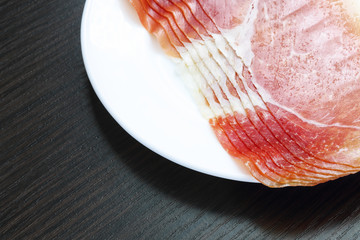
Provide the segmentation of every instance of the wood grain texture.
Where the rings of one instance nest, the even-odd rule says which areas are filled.
[[[18,1],[0,0],[0,201],[0,239],[360,239],[360,174],[354,175],[312,188],[269,189],[261,185],[229,181],[201,174],[176,165],[145,148],[126,133],[111,117],[100,103],[90,85],[83,64],[80,46],[80,22],[85,0],[50,0]]]

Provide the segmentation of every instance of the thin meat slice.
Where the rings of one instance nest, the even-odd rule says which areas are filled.
[[[252,0],[224,0],[220,1],[216,0],[197,0],[199,4],[197,4],[198,7],[202,7],[204,11],[215,23],[219,27],[225,29],[230,29],[242,23],[251,6]],[[185,1],[188,2],[194,2],[192,1]]]
[[[271,159],[270,158],[270,160],[271,160]],[[261,163],[261,162],[260,161],[260,163]]]
[[[265,184],[272,187],[305,185],[310,186],[359,171],[359,130],[356,125],[345,125],[349,122],[318,122],[318,119],[309,119],[272,96],[273,92],[261,83],[262,71],[258,64],[264,64],[264,58],[268,57],[263,51],[262,36],[257,33],[260,12],[268,11],[265,1],[247,1],[239,8],[239,1],[234,1],[232,11],[220,8],[214,9],[217,5],[216,1],[174,0],[169,1],[155,0],[143,0],[141,1],[132,1],[145,28],[156,36],[170,55],[182,58],[189,71],[194,75],[198,91],[212,114],[208,114],[209,121],[222,146],[236,159],[241,161],[247,166],[254,177]],[[296,10],[290,12],[289,16],[302,7],[303,0],[292,5],[287,2],[277,4],[289,5]],[[250,49],[250,53],[236,47],[242,43]],[[346,29],[356,29],[356,22],[350,21]],[[257,17],[249,21],[247,13]],[[352,123],[356,122],[356,115],[354,120],[343,117]],[[345,59],[353,64],[352,56]],[[270,10],[265,14],[272,14],[277,11]],[[350,68],[358,66],[356,61]],[[246,31],[251,33],[244,38]],[[227,5],[233,1],[226,1]],[[268,55],[272,54],[269,49]]]
[[[285,178],[289,179],[291,174],[294,176],[296,176],[292,173],[284,172],[283,169],[279,168],[278,168],[276,172],[283,177],[287,177]],[[151,5],[147,5],[152,7],[152,10],[156,11],[157,14],[161,13],[162,10],[157,8],[157,6]],[[271,164],[276,167],[272,161],[271,163],[271,158],[272,157],[268,158],[268,164]],[[219,92],[219,90],[215,88],[217,87],[216,85],[212,85],[213,89],[217,92]],[[222,106],[226,106],[226,101],[222,100],[221,102],[220,100]],[[312,176],[311,178],[313,181],[315,177]],[[239,127],[237,126],[234,127],[237,129],[239,129]],[[221,95],[220,97],[217,99],[221,99]],[[259,152],[265,152],[260,150]],[[208,78],[211,77],[209,74]],[[175,32],[178,32],[176,29]],[[249,140],[244,140],[247,141]],[[149,3],[148,1],[147,3]],[[196,59],[196,56],[195,57]],[[198,60],[197,61],[198,63]]]
[[[200,81],[196,83],[199,84],[199,89],[197,89],[200,94],[204,96],[208,105],[213,113],[218,116],[222,115],[221,111],[218,106],[219,100],[206,83],[201,82],[201,77],[197,79],[197,76],[199,76],[199,72],[196,68],[195,64],[190,61],[193,61],[186,56],[184,56],[185,64],[189,69],[190,72],[195,76],[195,80]],[[260,163],[259,167],[261,167],[262,171],[259,170],[258,167],[252,167],[251,172],[256,175],[259,181],[264,182],[270,182],[274,181],[279,182],[280,178],[276,173],[272,173],[275,180],[269,180],[269,173],[271,172],[265,165],[263,160],[259,160],[259,157],[254,153],[249,157],[241,152],[236,152],[236,157],[242,159],[242,161],[247,162],[249,166],[255,166],[254,162]],[[165,25],[163,21],[162,22],[155,20],[153,16],[149,15],[149,13],[144,11],[150,7],[145,2],[139,1],[136,3],[139,8],[136,9],[140,11],[138,15],[142,14],[141,21],[145,21],[144,27],[150,22],[157,25],[154,29],[162,29],[170,40],[171,42],[175,38],[174,31],[170,27]],[[227,147],[225,149],[234,155],[234,151],[229,148],[232,144],[227,144],[228,138],[231,137],[233,142],[235,142],[234,140],[232,128],[226,127],[225,131],[220,127],[216,128],[217,133],[222,132],[216,135],[221,136],[221,140],[222,144]],[[172,43],[175,50],[177,48],[176,44],[178,40],[174,40]],[[222,121],[222,126],[229,124],[225,121]],[[237,149],[242,146],[237,143]],[[179,56],[184,52],[180,50],[182,52],[178,52]],[[267,171],[267,174],[262,173]],[[152,30],[155,27],[151,27]],[[218,123],[216,126],[220,126]]]
[[[264,1],[259,1],[259,12],[255,26],[256,30],[252,40],[252,46],[254,57],[251,68],[257,83],[267,91],[275,102],[285,106],[305,118],[322,124],[333,125],[343,125],[351,127],[360,127],[360,101],[353,101],[359,98],[360,94],[360,37],[351,31],[343,17],[345,10],[335,1],[299,1],[294,7],[291,1]],[[277,51],[276,55],[268,54]]]
[[[267,118],[267,124],[269,123],[273,124],[271,126],[271,130],[274,131],[274,130],[278,132],[281,131],[285,129],[279,130],[278,124],[278,120],[274,122],[272,118]],[[345,165],[341,163],[343,162],[335,161],[338,165],[342,165],[340,169],[339,170],[345,172],[343,171],[348,171],[352,172],[357,171],[357,168],[354,168],[350,166],[343,166]],[[328,166],[333,164],[330,163],[337,159],[331,158],[331,160],[327,159],[319,159],[325,161],[314,161],[314,163],[318,164],[318,163],[323,166],[327,165]],[[251,77],[246,79],[250,89],[255,92],[258,90],[254,86],[251,81]],[[289,147],[293,149],[292,151],[298,151],[296,149],[300,149],[295,145],[298,145],[296,142],[294,146],[294,144],[290,145]],[[285,134],[283,133],[279,135],[285,135],[285,139],[286,137],[293,138],[288,133],[288,129],[286,129]],[[268,107],[269,113],[265,114],[268,116],[272,116],[270,109]],[[259,114],[263,115],[265,111],[263,111]],[[314,152],[309,155],[313,155],[316,158]],[[246,70],[243,75],[248,75],[250,74],[246,74]],[[234,58],[230,57],[229,60],[233,59]],[[305,149],[305,151],[309,151],[306,148]],[[287,141],[286,141],[282,143],[287,143]],[[269,104],[264,103],[267,105]],[[275,122],[277,123],[274,125]],[[281,117],[283,116],[278,116]],[[296,148],[295,150],[294,147]],[[331,166],[329,167],[332,168]]]
[[[276,165],[280,165],[284,168],[285,165],[288,170],[289,168],[293,170],[291,173],[293,174],[293,171],[295,171],[296,167],[294,168],[294,166],[292,166],[294,163],[293,161],[289,161],[289,159],[281,159],[284,161],[282,161],[278,158],[283,158],[283,156],[279,156],[278,149],[274,149],[276,153],[272,157],[276,157],[280,160],[277,160]],[[303,177],[308,175],[303,169],[297,169],[296,172],[298,175],[302,175]],[[264,144],[264,140],[261,141],[261,136],[260,138],[260,142],[257,141],[256,145],[268,145],[268,143]],[[156,6],[152,5],[156,11],[161,12],[165,9],[160,9]],[[310,175],[312,175],[312,178],[316,178],[316,174],[319,175],[315,172],[312,172]],[[250,127],[243,128],[248,130],[254,130],[254,127],[250,126]],[[304,165],[305,164],[300,162],[300,163],[294,162],[297,167],[300,164]],[[269,152],[269,147],[268,149],[267,147],[266,151],[262,150],[259,151],[262,152]],[[178,14],[171,14],[174,16],[170,16],[173,18],[178,16]],[[275,169],[278,170],[275,172],[281,173],[279,172],[283,169]],[[166,13],[162,13],[163,15],[167,15],[170,13],[168,12]],[[251,135],[255,135],[253,131],[252,131]],[[289,176],[289,173],[286,173],[286,176]],[[160,5],[157,1],[156,5]],[[238,126],[233,127],[238,129]],[[273,149],[271,145],[270,149]],[[294,156],[290,156],[291,159]],[[256,133],[255,134],[259,135],[260,134]],[[258,140],[258,138],[254,138],[257,140]],[[177,21],[180,22],[184,22],[182,21]],[[320,176],[323,177],[325,176]]]
[[[273,140],[273,138],[269,141],[273,143],[274,146],[274,142],[276,144],[278,144],[278,141],[277,140]],[[305,163],[298,162],[300,163],[295,162],[295,165],[302,164],[303,164]],[[179,18],[179,14],[175,14],[177,18],[178,20]],[[292,160],[294,157],[295,156],[290,156],[290,160]],[[184,20],[182,19],[180,19],[179,22],[184,22]],[[260,132],[266,132],[266,128],[264,131],[264,129]],[[309,166],[305,164],[307,169],[309,169]],[[280,146],[281,149],[285,148],[282,146]],[[310,170],[314,170],[315,169],[311,169],[312,167],[310,166]],[[270,134],[266,135],[271,137],[271,134],[269,135]],[[195,21],[188,21],[193,23]],[[176,9],[172,8],[173,11],[176,11],[174,10]],[[323,162],[321,166],[324,166]],[[308,158],[309,158],[309,156],[305,156]],[[320,169],[320,173],[321,171],[323,169]],[[303,151],[302,154],[303,155],[304,155]],[[308,160],[312,160],[314,159],[310,159]],[[286,158],[289,159],[289,157]],[[291,162],[294,163],[294,161]],[[181,11],[184,12],[186,11]],[[239,97],[238,95],[237,97]],[[299,152],[298,153],[299,155]]]
[[[261,89],[268,94],[268,101],[272,103],[273,112],[277,114],[277,118],[290,119],[300,128],[311,130],[301,136],[301,143],[309,150],[326,159],[359,167],[359,154],[360,140],[359,136],[360,112],[360,37],[356,32],[351,19],[349,21],[348,11],[340,1],[298,1],[295,5],[288,1],[259,1],[259,12],[255,27],[256,31],[252,39],[252,46],[254,57],[251,67],[254,75],[253,82]],[[294,135],[293,129],[287,127],[288,133]],[[275,51],[279,54],[268,54]],[[290,125],[283,123],[284,128]]]
[[[146,13],[146,9],[142,5],[140,1],[130,1],[133,6],[138,14],[140,20],[143,25],[148,32],[154,35],[155,35],[159,42],[162,47],[169,56],[180,58],[180,56],[177,51],[175,46],[183,46],[182,42],[174,39],[172,40],[177,42],[171,42],[169,36],[173,34],[169,28],[170,33],[166,32],[162,26],[157,22],[154,19],[147,17]]]

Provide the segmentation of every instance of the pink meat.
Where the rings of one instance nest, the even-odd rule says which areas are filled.
[[[208,107],[212,109],[218,105],[227,110],[231,104],[231,113],[215,115],[209,122],[220,142],[232,157],[246,165],[253,176],[266,185],[273,187],[294,186],[299,185],[310,186],[356,172],[360,169],[359,153],[360,145],[359,121],[360,117],[359,50],[359,26],[337,0],[307,1],[260,1],[172,0],[130,0],[139,14],[140,19],[145,28],[156,36],[167,52],[173,56],[193,59],[195,68],[204,64],[209,71],[214,68],[215,72],[224,74],[225,78],[210,80],[206,79],[202,85],[207,89],[198,90],[204,97]],[[236,47],[244,47],[244,41],[251,39],[251,49],[254,56],[250,65],[244,65],[237,69],[230,63],[232,59],[225,59],[226,65],[207,65],[190,46],[194,43],[198,43],[215,35],[224,40],[225,50],[236,52]],[[241,27],[254,28],[253,34],[237,36],[232,46],[222,34]],[[238,98],[243,109],[237,109],[229,102],[231,97]],[[250,15],[258,10],[254,25],[246,16]],[[235,76],[236,86],[230,81],[232,71],[236,72]],[[202,77],[212,77],[206,71],[200,70]],[[203,42],[206,52],[212,47]],[[231,57],[242,61],[241,55]],[[215,47],[215,51],[224,51]],[[226,81],[225,85],[221,85],[221,81]],[[212,92],[204,94],[204,90]],[[224,53],[223,58],[229,57]],[[211,58],[213,53],[207,55]]]
[[[258,84],[268,91],[276,102],[293,110],[305,118],[326,124],[338,124],[354,126],[360,126],[360,101],[356,100],[360,98],[360,36],[348,27],[349,21],[343,19],[344,9],[338,4],[333,4],[333,1],[313,1],[307,0],[295,1],[260,0],[258,16],[255,25],[255,33],[252,39],[252,49],[255,55],[251,68]]]

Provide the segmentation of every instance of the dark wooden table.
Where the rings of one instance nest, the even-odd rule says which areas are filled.
[[[85,0],[0,0],[0,144],[0,239],[296,239],[360,239],[360,174],[354,175],[312,188],[270,189],[259,184],[244,183],[225,180],[201,174],[177,165],[148,150],[125,132],[106,111],[93,91],[84,68],[80,44],[80,23]]]

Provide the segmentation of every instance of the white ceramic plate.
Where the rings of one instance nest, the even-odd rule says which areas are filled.
[[[206,120],[202,117],[190,95],[182,83],[171,60],[164,53],[155,40],[146,31],[140,23],[134,10],[127,0],[87,0],[85,7],[82,21],[81,36],[82,51],[86,69],[94,90],[105,107],[119,124],[136,139],[151,150],[172,161],[188,168],[211,175],[228,179],[250,182],[258,182],[244,170],[240,168],[234,161],[223,149],[217,140]]]

